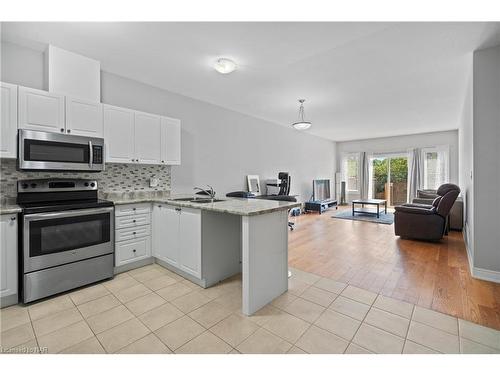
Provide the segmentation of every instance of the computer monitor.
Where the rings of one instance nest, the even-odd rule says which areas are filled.
[[[330,180],[328,179],[316,179],[318,180],[313,180],[313,201],[321,201],[328,200],[331,198],[330,191]]]

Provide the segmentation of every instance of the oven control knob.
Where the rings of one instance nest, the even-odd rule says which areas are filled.
[[[31,185],[31,188],[36,188],[37,186],[37,184],[35,183],[31,183],[30,187]]]
[[[95,187],[95,183],[93,181],[90,185],[91,187]]]
[[[24,183],[21,185],[23,189],[27,189],[28,188],[28,184],[26,183]]]
[[[87,183],[86,181],[84,184],[85,187],[88,187],[89,185],[88,181]]]

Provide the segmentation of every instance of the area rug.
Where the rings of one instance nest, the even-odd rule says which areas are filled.
[[[378,218],[374,215],[356,213],[354,217],[351,210],[343,210],[331,217],[334,218],[352,220],[361,221],[365,221],[377,223],[382,224],[389,224],[387,225],[393,224],[394,220],[394,214],[390,212],[386,213],[380,213],[380,218]]]

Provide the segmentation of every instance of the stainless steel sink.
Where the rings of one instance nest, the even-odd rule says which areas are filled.
[[[172,199],[175,201],[191,201],[196,199],[192,197],[188,197],[186,198],[178,198]]]

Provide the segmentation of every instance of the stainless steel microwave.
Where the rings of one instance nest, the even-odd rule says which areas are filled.
[[[20,129],[18,133],[18,168],[21,170],[52,170],[75,171],[83,171],[96,172],[104,170],[104,139],[97,138],[53,133]]]

